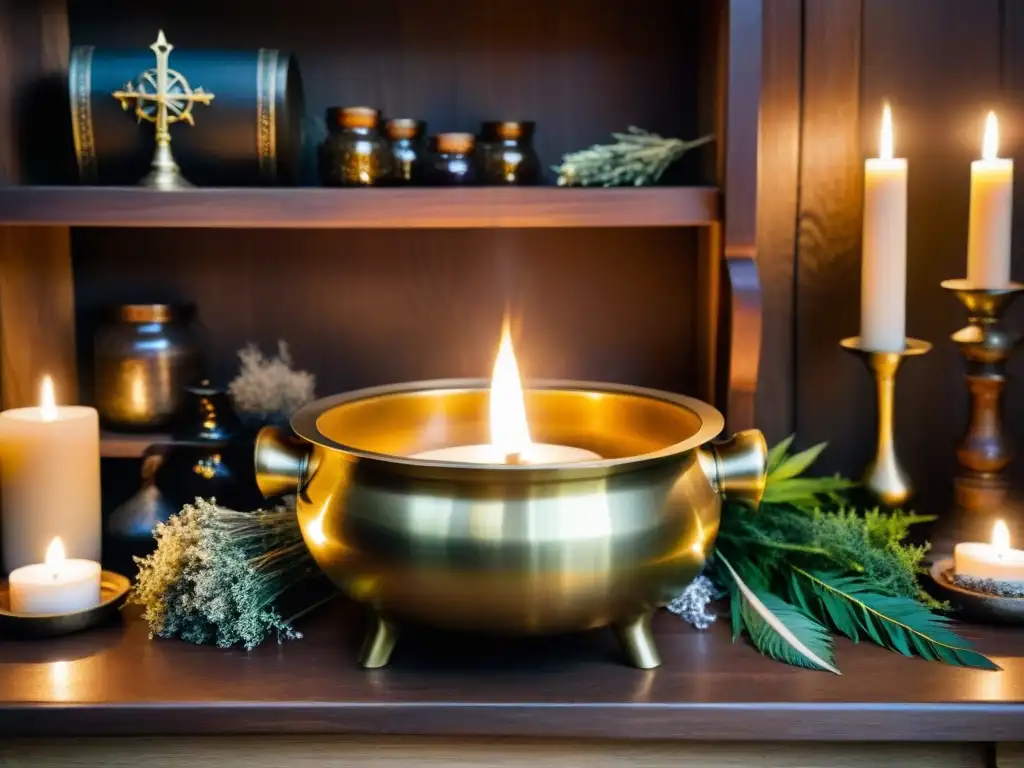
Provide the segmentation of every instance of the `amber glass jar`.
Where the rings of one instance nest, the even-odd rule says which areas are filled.
[[[321,148],[320,157],[322,181],[327,186],[372,186],[385,183],[391,169],[391,155],[385,139],[380,132],[381,115],[379,111],[368,107],[328,108],[326,115],[329,134]]]
[[[424,138],[426,130],[426,122],[408,118],[393,118],[386,121],[385,132],[390,147],[391,165],[390,180],[396,184],[419,184],[424,182],[425,170],[425,155]]]
[[[537,185],[541,179],[541,164],[532,143],[536,123],[521,121],[490,121],[483,123],[478,150],[482,183],[489,185]]]
[[[435,136],[432,141],[429,174],[430,181],[434,184],[442,186],[455,185],[468,185],[478,183],[478,173],[474,158],[475,137],[469,133],[443,133]]]

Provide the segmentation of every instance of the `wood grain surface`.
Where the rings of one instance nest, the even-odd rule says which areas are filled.
[[[719,193],[714,187],[665,187],[638,189],[474,188],[457,189],[196,189],[169,194],[144,189],[108,187],[16,187],[0,190],[0,223],[21,224],[55,223],[76,226],[163,227],[189,228],[208,227],[411,229],[433,228],[672,227],[708,225],[719,219]]]
[[[702,285],[702,294],[717,296],[720,302],[711,304],[717,315],[706,319],[707,327],[716,327],[712,342],[717,351],[718,370],[714,379],[715,402],[724,408],[729,431],[754,428],[763,321],[762,293],[756,257],[756,232],[758,180],[758,137],[760,106],[762,53],[762,0],[730,0],[717,4],[722,11],[714,32],[704,37],[717,41],[719,82],[717,93],[718,178],[723,190],[724,219],[719,236],[709,241],[722,250],[713,255],[721,258],[721,276]]]
[[[262,3],[258,12],[244,12],[233,2],[181,2],[160,6],[125,0],[94,0],[70,6],[71,44],[137,48],[149,45],[161,26],[179,50],[280,48],[296,55],[301,70],[306,104],[307,155],[312,158],[325,130],[321,117],[327,107],[365,104],[382,110],[386,116],[426,119],[429,131],[477,131],[483,120],[536,120],[535,145],[545,169],[558,162],[563,153],[608,140],[610,133],[635,125],[667,135],[692,138],[698,134],[697,105],[714,94],[700,94],[695,74],[702,58],[714,52],[701,37],[701,15],[715,3],[648,0],[639,8],[620,2],[595,3],[591,0],[521,0],[513,6],[494,0],[448,0],[443,6],[419,0],[396,0],[386,3],[333,3],[320,0],[296,0],[286,4]],[[710,146],[692,154],[676,171],[684,184],[700,181],[700,159],[715,152]]]
[[[40,383],[45,374],[54,379],[59,404],[77,402],[78,388],[75,348],[75,307],[68,227],[45,227],[23,228],[0,227],[0,366],[0,395],[4,409],[38,404]]]
[[[12,641],[0,644],[0,737],[12,736],[307,733],[590,738],[707,741],[996,741],[1018,738],[1024,727],[1024,654],[1016,633],[966,628],[1005,671],[998,673],[959,669],[904,657],[872,646],[838,642],[837,659],[846,676],[802,670],[764,658],[744,643],[731,644],[725,622],[699,633],[665,611],[656,617],[654,629],[665,666],[646,672],[624,666],[611,632],[602,630],[567,637],[511,640],[450,635],[406,627],[389,668],[361,671],[355,663],[364,624],[362,612],[341,601],[299,625],[306,638],[278,646],[272,642],[249,653],[147,639],[147,627],[131,612],[128,623],[48,642]]]
[[[550,768],[695,768],[871,768],[882,764],[905,768],[985,768],[987,750],[984,745],[953,744],[949,745],[749,744],[681,744],[673,742],[625,743],[584,741],[487,739],[359,738],[304,736],[292,737],[70,739],[53,741],[13,741],[0,745],[0,758],[6,768],[90,768],[99,765],[109,768],[134,768],[141,763],[167,768],[192,768],[199,765],[215,765],[219,768],[341,768],[423,766],[427,768],[441,768],[457,764],[472,768],[523,768],[540,765]],[[1008,763],[997,768],[1017,768]]]
[[[764,41],[758,167],[757,262],[764,300],[762,348],[757,397],[757,422],[771,445],[794,432],[794,403],[795,266],[799,172],[803,1],[799,0],[772,0],[764,4]]]
[[[563,377],[622,382],[693,393],[695,384],[694,229],[553,230],[311,231],[249,230],[154,230],[142,253],[136,231],[93,229],[75,231],[76,296],[80,312],[79,348],[87,397],[94,320],[103,305],[122,302],[183,302],[195,304],[213,379],[224,385],[238,372],[237,351],[250,341],[274,351],[279,338],[289,342],[296,366],[315,373],[320,396],[366,386],[428,378],[490,375],[505,309],[511,312],[523,376],[537,378]]]
[[[858,333],[860,250],[863,167],[860,128],[861,24],[862,0],[823,0],[805,3],[803,42],[803,93],[801,143],[798,249],[796,264],[796,430],[805,444],[829,440],[833,447],[822,460],[822,470],[839,466],[856,476],[861,455],[854,459],[848,454],[870,451],[873,425],[870,376],[853,360],[847,359],[838,346],[840,339]]]

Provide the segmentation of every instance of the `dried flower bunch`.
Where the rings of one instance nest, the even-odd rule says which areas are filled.
[[[241,371],[229,385],[228,390],[240,415],[266,421],[287,423],[294,412],[315,398],[315,376],[309,372],[293,370],[287,342],[278,341],[278,355],[266,358],[256,344],[249,344],[238,353],[241,363]]]
[[[156,550],[145,558],[136,558],[140,571],[128,602],[141,605],[152,636],[180,639],[197,644],[215,644],[221,647],[241,645],[250,650],[274,634],[279,641],[302,637],[292,626],[295,619],[323,602],[325,580],[305,547],[293,507],[242,513],[217,506],[214,501],[198,500],[155,528]],[[295,610],[286,619],[281,608],[290,603]]]
[[[673,138],[667,138],[630,125],[626,133],[612,133],[615,143],[594,146],[564,155],[561,164],[552,168],[558,175],[558,186],[614,186],[627,185],[642,186],[655,183],[671,165],[692,149],[713,141],[714,135],[709,135],[690,141]]]

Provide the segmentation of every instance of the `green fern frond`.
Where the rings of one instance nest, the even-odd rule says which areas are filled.
[[[794,565],[790,586],[793,599],[804,611],[855,641],[865,637],[881,646],[908,656],[918,656],[952,665],[999,671],[998,666],[982,654],[972,649],[969,642],[958,636],[952,629],[952,623],[948,618],[934,614],[926,607],[911,598],[880,594],[860,578],[822,573],[812,573]]]
[[[810,617],[767,590],[757,592],[746,584],[726,558],[719,552],[717,557],[725,567],[733,582],[731,612],[732,616],[734,640],[738,637],[740,625],[747,631],[753,644],[762,654],[792,665],[841,674],[833,663],[831,639],[826,628]]]

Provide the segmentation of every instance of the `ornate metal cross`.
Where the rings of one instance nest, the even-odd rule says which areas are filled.
[[[193,90],[184,76],[179,72],[169,68],[169,56],[174,47],[169,43],[161,29],[156,42],[149,48],[155,52],[157,66],[142,73],[137,77],[138,85],[131,81],[111,95],[121,102],[122,107],[126,112],[133,107],[139,123],[145,121],[154,123],[156,128],[156,148],[150,173],[141,183],[145,186],[168,190],[187,188],[192,186],[181,174],[170,150],[171,139],[169,125],[183,121],[194,127],[193,105],[197,103],[208,106],[215,96],[199,87]]]

